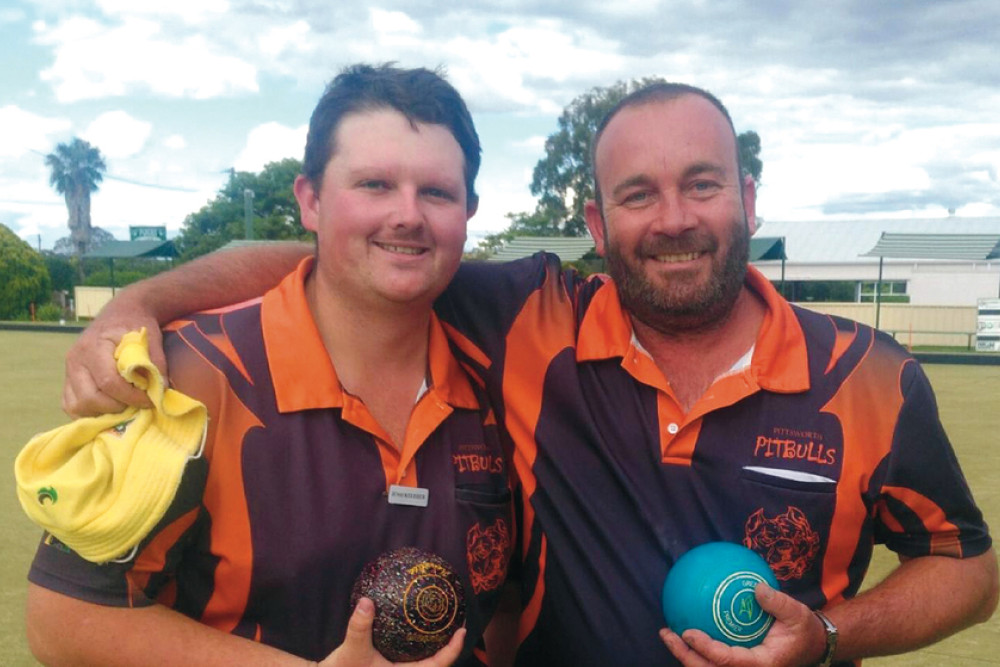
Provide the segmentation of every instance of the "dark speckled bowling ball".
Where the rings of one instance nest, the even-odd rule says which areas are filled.
[[[415,661],[428,657],[444,646],[458,628],[462,627],[465,617],[465,600],[462,582],[448,562],[439,556],[415,547],[404,547],[382,554],[365,566],[354,585],[351,598],[352,609],[360,597],[367,597],[374,602],[376,609],[373,631],[374,647],[386,658],[395,662]]]

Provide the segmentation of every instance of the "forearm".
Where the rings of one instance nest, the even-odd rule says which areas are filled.
[[[296,266],[302,258],[313,253],[313,246],[302,243],[281,243],[264,246],[252,246],[217,252],[197,258],[174,269],[136,283],[123,290],[105,308],[110,311],[133,312],[145,312],[162,324],[192,312],[228,305],[259,296],[275,285]],[[111,315],[102,311],[101,318]]]
[[[917,558],[905,562],[883,581],[870,590],[829,610],[827,614],[838,627],[841,636],[835,658],[842,660],[909,652],[938,641],[971,625],[985,621],[991,616],[997,605],[997,559],[992,549],[982,555],[966,559],[932,556]]]
[[[27,613],[27,635],[32,651],[40,662],[47,665],[130,667],[137,664],[186,667],[195,664],[211,667],[236,665],[301,666],[315,664],[271,647],[208,627],[160,605],[138,609],[106,607],[73,599],[31,584],[29,589]]]
[[[146,394],[123,380],[118,374],[112,354],[124,333],[144,327],[148,332],[150,358],[166,378],[168,371],[160,337],[159,326],[189,313],[239,302],[258,296],[277,284],[304,257],[312,253],[312,247],[298,242],[241,248],[210,254],[176,268],[129,286],[103,308],[96,319],[81,335],[67,355],[62,406],[70,416],[86,416],[118,412],[128,405],[148,407]]]

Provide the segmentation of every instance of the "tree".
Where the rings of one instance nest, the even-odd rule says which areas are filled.
[[[548,137],[545,143],[545,156],[535,165],[530,191],[538,200],[534,212],[508,213],[511,224],[507,231],[512,235],[557,236],[582,236],[588,233],[583,213],[586,201],[594,198],[592,165],[590,152],[592,139],[601,120],[622,98],[638,89],[664,80],[657,77],[625,82],[620,81],[608,87],[596,87],[574,99],[564,110],[558,121],[559,130]],[[750,131],[737,136],[743,168],[758,182],[763,164],[758,156],[760,151],[760,139],[756,132]]]
[[[115,240],[114,235],[100,227],[95,227],[91,226],[90,235],[86,250],[88,251],[96,249],[108,242]],[[77,249],[76,244],[72,236],[66,236],[56,240],[53,247],[53,252],[62,255],[75,255]]]
[[[23,318],[29,313],[30,304],[42,305],[50,300],[50,277],[42,257],[12,231],[0,223],[0,319]]]
[[[738,134],[737,138],[739,153],[740,164],[744,173],[750,175],[754,180],[756,184],[760,185],[763,164],[759,156],[761,148],[761,143],[759,135],[752,130]]]
[[[91,233],[90,198],[92,192],[96,192],[106,170],[106,164],[99,150],[84,140],[75,137],[71,142],[58,144],[54,152],[45,156],[45,163],[50,169],[50,183],[58,193],[64,195],[68,212],[68,225],[75,252],[80,258],[90,249]],[[80,266],[82,280],[82,262]]]
[[[176,242],[182,262],[215,250],[233,240],[245,238],[244,191],[253,191],[253,238],[266,240],[307,239],[311,235],[301,225],[298,207],[292,190],[295,178],[301,171],[301,161],[292,157],[281,161],[269,163],[260,173],[234,172],[215,198],[198,211],[187,216]]]

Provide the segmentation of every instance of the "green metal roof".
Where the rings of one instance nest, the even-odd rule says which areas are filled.
[[[107,258],[176,257],[178,254],[172,241],[166,240],[149,239],[134,241],[108,241],[83,256],[90,258]]]
[[[553,237],[519,236],[509,242],[495,254],[489,257],[489,261],[505,262],[530,256],[540,251],[547,251],[558,255],[562,261],[570,262],[578,260],[588,253],[594,250],[595,244],[591,237]]]
[[[979,261],[1000,258],[1000,234],[918,234],[882,232],[875,246],[862,256],[884,257],[914,259],[933,259]]]
[[[771,260],[787,260],[785,249],[785,237],[751,237],[750,242],[749,261],[753,262]]]
[[[490,261],[506,262],[530,256],[542,250],[557,254],[564,262],[576,261],[595,249],[595,245],[591,237],[542,237],[520,236],[514,238],[488,260]],[[787,259],[785,252],[785,237],[762,237],[750,239],[750,261],[779,260]]]

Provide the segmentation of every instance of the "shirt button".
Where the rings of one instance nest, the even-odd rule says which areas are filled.
[[[673,435],[678,433],[679,429],[679,428],[678,424],[671,422],[673,423],[668,424],[667,429],[668,432]]]

